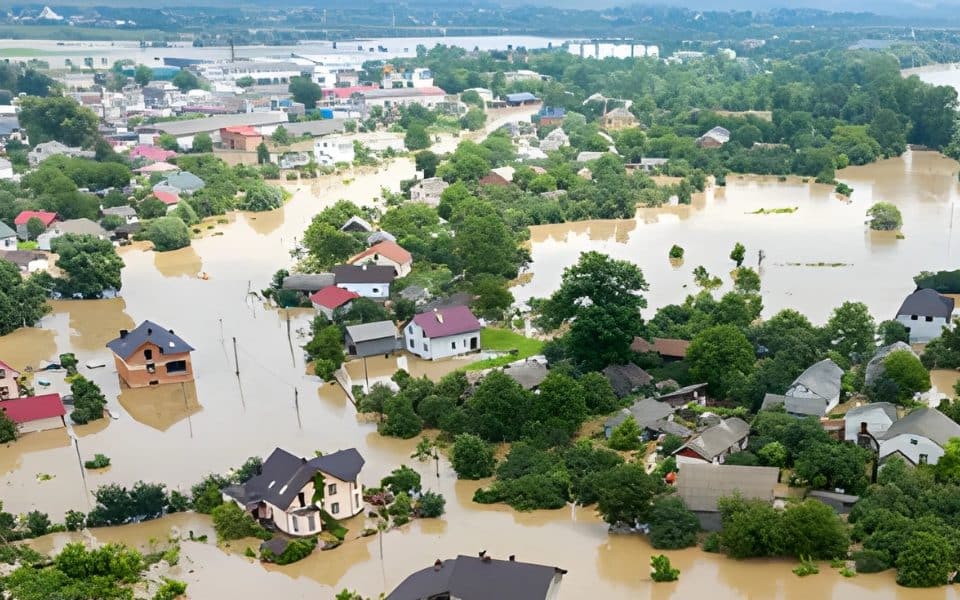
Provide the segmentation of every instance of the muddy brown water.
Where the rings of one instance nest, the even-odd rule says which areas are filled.
[[[377,537],[357,539],[289,567],[266,567],[241,556],[249,541],[234,542],[229,548],[185,541],[182,562],[173,575],[188,581],[193,598],[259,598],[271,593],[293,598],[328,598],[345,586],[372,596],[391,589],[409,572],[430,565],[437,558],[484,551],[567,568],[561,598],[687,598],[707,594],[714,598],[954,598],[952,589],[916,591],[896,587],[890,574],[843,578],[825,565],[820,575],[799,580],[785,561],[734,561],[695,550],[668,553],[682,572],[679,583],[651,585],[647,567],[652,550],[642,537],[609,535],[590,507],[518,513],[507,507],[474,505],[471,495],[483,482],[457,481],[447,461],[421,463],[409,458],[417,441],[382,438],[371,423],[361,423],[342,390],[307,375],[301,349],[311,312],[269,310],[255,294],[278,267],[292,263],[289,251],[314,214],[340,197],[371,204],[384,184],[395,190],[414,171],[410,161],[402,160],[357,176],[348,185],[340,175],[293,187],[294,199],[270,214],[238,214],[178,252],[157,254],[136,246],[125,248],[122,299],[56,303],[39,328],[22,330],[0,338],[0,357],[16,367],[35,366],[70,350],[82,361],[103,360],[107,367],[80,371],[100,384],[119,418],[72,428],[83,460],[103,452],[114,461],[108,470],[85,473],[89,490],[108,482],[158,481],[183,491],[207,473],[227,471],[252,455],[265,455],[278,445],[301,455],[356,446],[368,461],[361,477],[371,484],[403,462],[422,472],[425,488],[439,490],[447,497],[447,514],[441,519],[416,522],[383,535],[383,559]],[[934,154],[918,154],[840,173],[857,191],[847,205],[823,186],[761,178],[730,178],[728,188],[710,191],[690,206],[640,210],[636,219],[539,227],[532,230],[533,279],[516,290],[520,298],[549,293],[582,249],[599,249],[641,264],[651,284],[650,307],[681,300],[691,287],[690,270],[699,263],[726,278],[731,266],[725,255],[736,240],[768,252],[762,280],[767,311],[791,305],[821,321],[832,306],[849,297],[866,301],[878,316],[895,309],[915,272],[951,264],[950,213],[956,194],[955,163]],[[5,509],[20,513],[39,508],[57,519],[69,508],[89,509],[73,441],[64,430],[29,435],[0,449],[1,496]],[[121,390],[105,342],[145,318],[177,330],[194,348],[195,384],[147,390]],[[208,518],[188,513],[138,525],[92,531],[89,535],[100,541],[122,541],[142,548],[172,531],[211,534]],[[347,369],[354,382],[384,380],[399,366],[436,379],[465,361],[428,363],[405,357],[352,362]],[[876,198],[896,202],[905,214],[904,240],[875,237],[863,228],[863,211]],[[34,542],[50,552],[80,535],[57,534]],[[851,266],[840,268],[793,267],[784,262],[843,261]],[[684,263],[672,266],[665,255],[673,242],[688,249]],[[801,206],[793,215],[746,215],[752,209]],[[347,523],[354,538],[365,525],[361,517]],[[936,387],[950,389],[954,374],[945,374]],[[236,376],[232,338],[236,337],[240,376]],[[50,374],[54,389],[63,390],[62,375]]]

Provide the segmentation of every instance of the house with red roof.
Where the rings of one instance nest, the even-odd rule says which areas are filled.
[[[180,201],[180,197],[175,191],[158,189],[152,192],[153,196],[168,206],[168,210],[176,206]]]
[[[220,138],[223,145],[227,149],[253,152],[263,141],[263,135],[252,126],[247,125],[243,126],[231,126],[220,128]]]
[[[141,158],[151,162],[164,162],[177,156],[176,152],[157,147],[152,145],[140,144],[131,149],[129,156],[132,161]]]
[[[57,219],[58,215],[54,212],[40,211],[23,211],[15,217],[14,222],[18,237],[23,240],[28,240],[28,233],[27,224],[31,218],[38,218],[43,225],[45,230],[51,226]]]
[[[0,401],[0,410],[17,425],[19,433],[35,432],[65,427],[64,416],[66,412],[59,393]]]
[[[394,268],[398,277],[404,277],[411,272],[413,260],[412,254],[394,241],[385,240],[375,244],[347,260],[347,264],[355,265],[366,264],[371,264],[383,266],[390,266]]]
[[[160,161],[135,169],[133,171],[142,174],[162,173],[166,173],[179,171],[179,167],[168,162]]]
[[[363,93],[375,90],[380,90],[379,86],[371,85],[366,86],[359,86],[339,87],[322,90],[323,99],[327,101],[333,101],[337,103],[342,103],[351,99],[354,94],[362,95]]]
[[[325,315],[328,319],[332,319],[334,311],[342,307],[347,310],[353,300],[361,296],[357,293],[338,287],[335,285],[331,285],[312,294],[309,298],[312,304],[317,311]]]
[[[462,305],[437,308],[433,311],[417,314],[404,328],[404,349],[422,358],[432,360],[480,351],[480,334],[481,324],[468,307]]]
[[[19,387],[17,383],[17,378],[21,375],[18,371],[0,359],[0,401],[5,400],[20,398]]]

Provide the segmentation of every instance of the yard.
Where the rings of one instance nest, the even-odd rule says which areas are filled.
[[[503,366],[515,361],[539,354],[542,350],[543,342],[535,339],[529,338],[509,330],[489,327],[480,330],[481,348],[485,351],[497,351],[509,353],[502,356],[478,361],[467,366],[465,370],[480,370]]]

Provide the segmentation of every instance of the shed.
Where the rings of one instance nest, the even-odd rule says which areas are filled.
[[[834,509],[838,514],[848,514],[855,503],[859,501],[859,496],[835,492],[820,490],[814,490],[807,493],[807,498],[812,498],[820,501]]]
[[[658,396],[657,400],[661,402],[665,402],[678,409],[691,403],[695,403],[701,406],[706,406],[706,383],[700,383],[683,387],[672,392],[666,393]]]
[[[345,336],[345,341],[348,353],[353,356],[364,357],[392,353],[398,349],[398,340],[397,329],[393,321],[380,321],[364,324],[347,326]]]
[[[639,388],[648,385],[652,382],[652,376],[643,369],[632,363],[620,365],[609,365],[603,370],[603,374],[610,384],[618,398],[623,398],[629,395]]]

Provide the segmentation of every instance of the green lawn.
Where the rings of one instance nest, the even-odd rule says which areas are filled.
[[[509,330],[494,328],[483,328],[481,332],[481,349],[491,351],[507,351],[516,350],[517,354],[507,354],[501,357],[482,360],[472,363],[466,367],[466,370],[479,370],[497,367],[541,353],[543,342],[539,340],[529,338]]]

